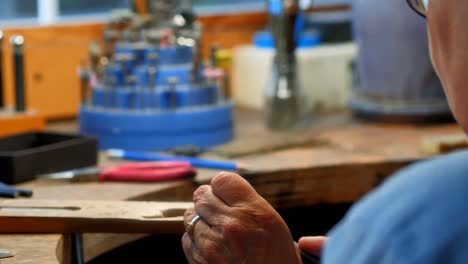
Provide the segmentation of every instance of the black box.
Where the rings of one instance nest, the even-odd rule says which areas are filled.
[[[15,184],[35,179],[37,175],[63,171],[92,166],[96,165],[98,161],[98,142],[96,138],[86,136],[39,132],[35,133],[27,133],[5,138],[0,138],[0,181],[9,184]]]

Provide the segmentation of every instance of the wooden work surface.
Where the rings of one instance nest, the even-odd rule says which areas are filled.
[[[317,117],[310,128],[301,131],[275,133],[265,130],[261,113],[243,110],[236,114],[236,138],[233,142],[205,154],[207,157],[224,159],[228,157],[244,163],[255,173],[245,176],[263,196],[278,208],[329,203],[354,202],[371,190],[395,171],[410,163],[426,158],[425,154],[421,151],[421,143],[424,138],[447,134],[462,133],[461,129],[454,124],[426,125],[383,124],[359,122],[346,113]],[[206,183],[218,172],[201,170],[195,181],[186,181],[152,184],[90,183],[72,184],[65,182],[36,181],[20,185],[35,190],[35,199],[99,200],[189,201],[196,186]],[[7,248],[18,253],[14,258],[1,260],[1,264],[34,263],[56,264],[63,254],[61,235],[1,235],[0,240],[0,248]],[[114,235],[94,234],[85,236],[85,255],[88,260],[123,244],[139,239],[146,235]],[[49,128],[56,131],[76,131],[76,123],[53,124]],[[102,155],[101,164],[113,164]]]

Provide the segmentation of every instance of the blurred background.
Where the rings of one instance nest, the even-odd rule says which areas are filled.
[[[219,120],[205,125],[204,129],[222,127],[225,132],[215,135],[205,134],[205,139],[218,138],[200,147],[210,147],[228,142],[234,138],[234,109],[247,108],[263,113],[262,123],[270,130],[288,131],[313,125],[329,113],[350,113],[365,120],[418,122],[452,118],[439,81],[430,63],[424,20],[413,13],[404,1],[387,2],[382,0],[299,0],[295,1],[267,0],[218,1],[210,0],[110,0],[103,1],[40,0],[5,0],[0,3],[0,26],[4,34],[2,61],[4,109],[13,109],[19,102],[13,60],[13,49],[8,40],[15,34],[24,38],[24,76],[16,77],[24,81],[24,101],[27,110],[36,111],[49,124],[56,121],[75,120],[82,133],[96,135],[105,130],[112,137],[131,128],[112,125],[102,127],[94,123],[135,125],[122,119],[103,122],[93,116],[104,111],[111,116],[117,111],[122,118],[129,114],[155,118],[166,117],[180,110],[196,113],[190,120]],[[137,60],[139,49],[156,58],[172,55],[171,47],[179,59],[152,63]],[[200,138],[191,138],[187,141],[170,144],[170,148],[199,142]],[[201,117],[200,107],[209,107],[211,114]],[[162,150],[167,147],[158,144],[150,150]],[[162,128],[153,128],[151,133],[158,134]],[[111,147],[119,143],[104,143],[104,147]],[[142,130],[131,134],[137,139]],[[153,119],[141,123],[159,123]],[[195,127],[195,123],[186,127],[187,131]],[[159,102],[150,106],[153,99]]]
[[[343,216],[349,205],[403,166],[430,155],[420,150],[420,142],[426,137],[455,132],[455,140],[429,140],[432,155],[466,145],[466,137],[454,123],[440,82],[430,61],[425,19],[414,13],[404,0],[54,0],[1,0],[0,5],[0,170],[6,167],[7,175],[0,175],[1,182],[14,184],[32,180],[39,175],[98,165],[109,165],[126,161],[173,160],[201,157],[206,159],[196,183],[208,182],[215,173],[203,169],[242,171],[244,162],[253,168],[249,179],[273,205],[287,210],[282,211],[296,239],[301,234],[324,234]],[[75,185],[69,194],[69,181],[50,193],[46,185],[42,192],[45,197],[63,198],[80,197],[126,199],[141,188],[106,189],[116,185]],[[163,191],[170,200],[179,200],[179,193],[171,188]],[[306,216],[301,207],[329,203],[334,206],[319,206]],[[191,200],[193,191],[183,185],[184,199]],[[180,242],[178,236],[172,243],[160,242],[168,247]],[[134,197],[154,199],[148,192]],[[183,263],[183,253],[175,256]]]
[[[0,26],[5,32],[6,41],[13,34],[19,34],[26,38],[25,53],[26,100],[29,107],[39,111],[50,121],[77,117],[80,101],[80,82],[77,72],[83,61],[88,58],[89,44],[94,41],[102,41],[104,32],[103,26],[112,19],[113,10],[128,10],[138,12],[138,4],[131,0],[80,1],[66,0],[6,0],[0,2]],[[256,41],[254,36],[268,27],[268,19],[265,0],[243,0],[235,1],[195,0],[193,3],[194,11],[204,26],[203,43],[203,56],[208,59],[211,46],[215,44],[227,50],[226,56],[231,64],[236,48],[246,45],[255,48],[261,41]],[[318,7],[325,6],[318,16],[310,15],[307,22],[315,25],[316,30],[322,30],[323,40],[333,42],[343,42],[350,41],[350,9],[346,0],[320,0],[315,3]],[[251,86],[265,86],[267,76],[263,76],[234,95],[240,105],[258,108],[263,107],[264,88],[257,87],[248,95]],[[5,54],[3,58],[5,77],[5,97],[7,106],[14,106],[12,68],[10,56],[11,50],[7,42],[4,42]],[[238,86],[244,86],[242,78],[237,77],[245,73],[241,72],[231,78],[231,83],[240,82]],[[251,50],[238,53],[240,68],[244,68],[243,56]],[[268,60],[268,56],[263,48],[258,54]],[[266,69],[260,75],[269,73]],[[327,10],[326,6],[333,7]],[[260,63],[266,63],[263,59]]]

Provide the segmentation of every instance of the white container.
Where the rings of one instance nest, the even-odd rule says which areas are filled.
[[[306,108],[308,112],[317,112],[332,111],[347,107],[352,85],[352,75],[350,65],[357,55],[357,46],[351,42],[350,43],[321,45],[316,47],[300,49],[297,50],[297,55],[299,66],[299,77],[304,91],[307,96],[306,101]],[[260,48],[253,46],[242,46],[234,50],[232,79],[232,83],[234,90],[234,99],[237,105],[257,109],[263,110],[265,105],[265,93],[270,74],[271,65],[273,58],[274,51],[271,49]]]

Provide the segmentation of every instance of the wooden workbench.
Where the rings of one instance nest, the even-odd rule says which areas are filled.
[[[242,110],[237,113],[236,138],[233,142],[204,155],[208,157],[225,159],[228,157],[247,164],[254,173],[245,176],[263,196],[267,198],[276,208],[307,206],[322,203],[339,203],[355,201],[374,188],[395,171],[413,162],[426,158],[420,148],[423,138],[445,134],[462,133],[461,129],[453,124],[414,125],[365,123],[355,120],[347,112],[319,117],[312,121],[310,128],[292,132],[273,133],[264,128],[262,114],[252,111]],[[201,170],[195,181],[184,181],[154,184],[87,183],[77,184],[37,181],[24,184],[20,186],[35,189],[35,199],[114,200],[191,201],[193,190],[200,184],[208,183],[217,171]],[[0,248],[11,249],[17,253],[14,258],[2,260],[2,264],[36,263],[55,264],[63,260],[62,235],[0,235]],[[87,260],[91,259],[119,246],[141,238],[146,235],[97,235],[85,235],[85,253]],[[76,124],[72,123],[52,124],[49,129],[57,131],[76,131]],[[100,163],[111,163],[102,157]]]

